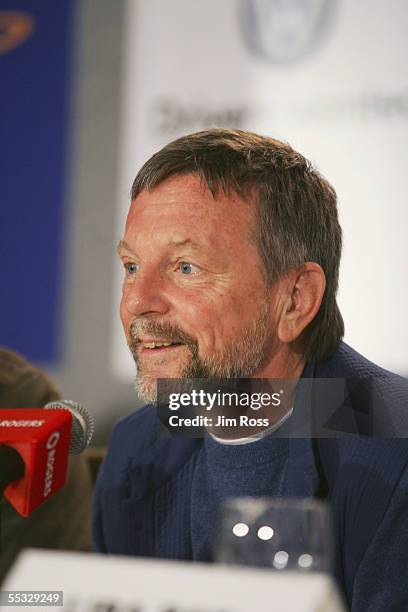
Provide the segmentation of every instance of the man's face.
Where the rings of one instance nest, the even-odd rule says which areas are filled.
[[[139,393],[148,401],[155,400],[157,378],[210,377],[239,377],[260,376],[270,353],[275,335],[275,322],[270,289],[266,285],[262,272],[262,263],[253,238],[254,220],[254,204],[233,195],[226,197],[221,192],[215,201],[210,191],[194,174],[169,178],[149,192],[141,192],[131,205],[119,251],[125,272],[120,312],[128,343],[137,364]]]

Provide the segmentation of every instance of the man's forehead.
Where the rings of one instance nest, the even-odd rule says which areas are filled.
[[[214,196],[204,180],[197,175],[191,174],[187,175],[177,175],[166,179],[150,190],[144,190],[132,201],[129,211],[127,221],[147,215],[155,215],[168,214],[170,218],[179,212],[193,218],[211,218],[224,217],[233,214],[237,222],[241,216],[243,221],[248,221],[248,214],[252,213],[253,206],[252,202],[242,198],[234,192],[226,194],[221,190]]]
[[[209,189],[196,175],[171,177],[151,190],[141,192],[132,203],[126,222],[124,239],[136,250],[143,248],[153,249],[185,246],[190,250],[216,250],[222,253],[226,248],[235,252],[237,248],[251,248],[248,243],[253,243],[254,227],[252,212],[253,206],[238,196],[221,194],[215,199]]]

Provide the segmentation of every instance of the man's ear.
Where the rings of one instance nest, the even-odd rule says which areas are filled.
[[[283,288],[281,312],[278,325],[278,336],[280,341],[284,343],[290,343],[296,340],[307,326],[316,316],[319,310],[323,297],[326,285],[325,273],[319,264],[312,262],[307,262],[299,268],[290,272],[287,276]]]

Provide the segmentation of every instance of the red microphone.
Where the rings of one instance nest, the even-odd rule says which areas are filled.
[[[90,441],[93,431],[93,421],[80,405],[69,401],[61,401],[45,406],[52,409],[0,409],[0,495],[4,490],[4,495],[13,507],[23,516],[28,516],[33,510],[50,497],[64,485],[66,478],[69,452],[81,452]]]

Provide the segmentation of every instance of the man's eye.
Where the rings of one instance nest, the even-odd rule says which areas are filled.
[[[180,272],[185,275],[189,275],[196,274],[200,271],[199,267],[187,262],[180,262],[178,265]]]
[[[132,262],[128,262],[124,264],[124,267],[127,275],[133,275],[137,272],[139,267],[138,264]]]

